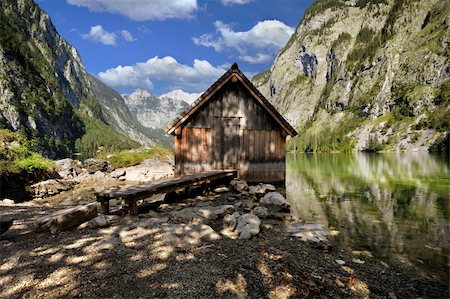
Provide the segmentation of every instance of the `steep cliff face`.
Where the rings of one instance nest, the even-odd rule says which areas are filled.
[[[113,90],[87,73],[76,49],[67,43],[57,32],[48,15],[44,12],[31,0],[1,0],[0,8],[0,127],[20,132],[32,140],[35,148],[49,156],[63,156],[74,152],[77,139],[79,144],[89,132],[92,123],[108,132],[108,142],[113,143],[120,141],[130,147],[133,143],[128,137],[142,144],[151,144],[165,139],[163,131],[150,131],[142,127],[131,115],[121,96]],[[102,145],[102,140],[98,140],[98,145]]]
[[[425,150],[448,143],[448,133],[450,126],[450,2],[437,0],[422,1],[416,0],[317,0],[308,10],[289,42],[280,52],[271,68],[255,76],[252,81],[299,130],[300,134],[289,146],[305,151],[355,150]]]
[[[138,89],[128,95],[122,95],[129,109],[136,119],[144,126],[148,128],[159,129],[165,129],[166,125],[188,107],[190,105],[183,100],[176,98],[172,98],[166,95],[159,98],[144,90]]]

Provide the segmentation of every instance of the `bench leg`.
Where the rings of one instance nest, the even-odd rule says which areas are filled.
[[[130,200],[129,203],[129,207],[130,215],[134,216],[138,216],[138,214],[137,201],[135,200]]]
[[[101,213],[106,215],[109,214],[109,200],[105,200],[101,202]]]

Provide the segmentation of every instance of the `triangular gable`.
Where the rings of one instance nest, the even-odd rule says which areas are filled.
[[[167,127],[166,132],[169,134],[174,134],[175,130],[184,123],[188,121],[202,106],[206,104],[211,97],[225,85],[228,81],[233,79],[241,82],[244,87],[248,90],[253,97],[272,118],[282,127],[286,134],[292,137],[296,136],[298,134],[295,130],[273,106],[259,91],[243,73],[239,69],[236,63],[231,66],[232,67],[195,101],[184,111],[177,117],[173,120],[171,124]]]

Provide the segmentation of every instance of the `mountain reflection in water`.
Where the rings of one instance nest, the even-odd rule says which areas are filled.
[[[288,154],[287,159],[287,172],[286,195],[292,206],[294,216],[302,219],[319,221],[334,231],[335,239],[339,246],[353,250],[364,250],[405,270],[413,270],[418,274],[430,276],[448,281],[449,277],[449,226],[450,178],[448,157],[430,155],[426,153],[391,154],[370,154],[356,153],[354,154]]]

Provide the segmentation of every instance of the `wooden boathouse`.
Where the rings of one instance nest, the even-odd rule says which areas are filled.
[[[293,137],[298,134],[295,130],[279,113],[238,68],[236,63],[231,68],[168,126],[166,132],[175,136],[175,175],[178,176],[198,173],[206,171],[234,169],[238,171],[239,178],[251,182],[266,182],[277,183],[285,181],[285,144],[287,135]]]

